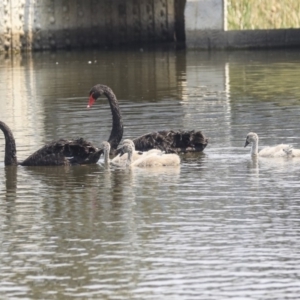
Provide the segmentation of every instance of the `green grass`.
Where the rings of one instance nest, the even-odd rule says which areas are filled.
[[[300,0],[227,0],[228,5],[227,10],[228,8],[228,30],[255,29],[268,29],[291,28],[300,28]]]

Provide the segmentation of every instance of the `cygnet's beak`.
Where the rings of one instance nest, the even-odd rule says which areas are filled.
[[[115,152],[121,156],[122,156],[126,153],[125,152],[123,148],[123,145],[119,145],[117,148],[117,152]]]
[[[244,147],[245,147],[250,144],[247,139],[246,139]]]
[[[119,156],[123,156],[125,153],[122,149],[119,154],[121,155]]]

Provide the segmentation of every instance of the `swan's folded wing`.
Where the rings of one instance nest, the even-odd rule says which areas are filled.
[[[291,147],[291,145],[285,144],[281,144],[274,146],[266,147],[259,151],[259,156],[266,157],[287,157],[289,154]]]
[[[167,153],[196,152],[200,152],[204,150],[208,143],[208,140],[202,132],[193,130],[189,131],[180,130],[176,131],[170,130],[161,131],[149,133],[142,136],[133,140],[136,150],[147,151],[151,149],[158,149],[166,152]]]
[[[73,164],[89,164],[96,163],[99,159],[102,152],[97,148],[95,147],[89,142],[81,138],[76,140],[70,141],[64,145],[63,149],[63,153],[67,159],[69,158],[70,163]]]
[[[52,142],[46,145],[32,154],[20,164],[26,166],[56,166],[60,165],[81,164],[86,164],[95,163],[99,160],[100,154],[99,150],[89,143],[82,139],[74,140],[66,140],[62,139],[57,141]]]
[[[158,149],[162,151],[171,151],[172,147],[171,143],[170,143],[169,139],[166,138],[167,132],[168,131],[163,131],[161,132],[154,132],[148,133],[137,138],[133,140],[133,141],[135,145],[135,149],[139,151],[148,151],[152,149]]]

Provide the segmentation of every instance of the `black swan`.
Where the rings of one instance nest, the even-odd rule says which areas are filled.
[[[99,159],[101,152],[98,148],[96,148],[90,143],[81,138],[76,140],[67,140],[61,139],[47,144],[29,156],[28,158],[21,162],[17,161],[15,140],[12,132],[8,126],[4,122],[0,121],[0,128],[4,134],[5,138],[5,158],[4,160],[5,166],[11,165],[34,166],[53,166],[64,165],[87,164],[96,163]]]
[[[158,149],[166,152],[167,153],[176,153],[199,152],[203,151],[208,144],[208,140],[202,132],[193,130],[189,131],[181,130],[176,131],[172,130],[162,130],[164,131],[151,132],[134,139],[135,149],[139,151],[147,151],[151,149]],[[89,95],[89,101],[87,107],[91,107],[102,93],[106,94],[110,104],[113,118],[113,127],[111,135],[118,137],[116,142],[110,137],[109,142],[111,146],[111,153],[115,153],[119,142],[123,134],[123,129],[121,115],[119,108],[118,101],[111,89],[104,85],[98,84],[91,88]]]
[[[95,147],[89,142],[83,139],[70,140],[60,139],[61,140],[51,142],[35,152],[22,162],[17,162],[15,139],[9,127],[5,123],[0,121],[0,128],[3,132],[5,137],[5,165],[39,166],[77,165],[80,164],[92,164],[97,163],[102,153],[103,155],[103,149],[99,149]],[[108,99],[110,104],[113,120],[112,129],[108,141],[115,150],[122,138],[123,132],[123,125],[117,100],[111,89],[105,86],[100,86],[95,93],[95,95],[98,99],[103,93]]]

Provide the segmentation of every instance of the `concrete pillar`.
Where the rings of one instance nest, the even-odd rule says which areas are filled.
[[[226,0],[187,0],[185,8],[185,26],[186,42],[187,48],[192,48],[200,43],[203,38],[207,40],[207,37],[212,38],[215,34],[219,36],[218,32],[222,32],[227,29],[226,26],[227,23],[226,18]],[[206,44],[206,48],[210,48],[210,43],[208,40],[205,44]]]
[[[185,26],[187,31],[204,30],[226,30],[225,19],[224,21],[225,12],[226,0],[187,0],[185,10]]]

